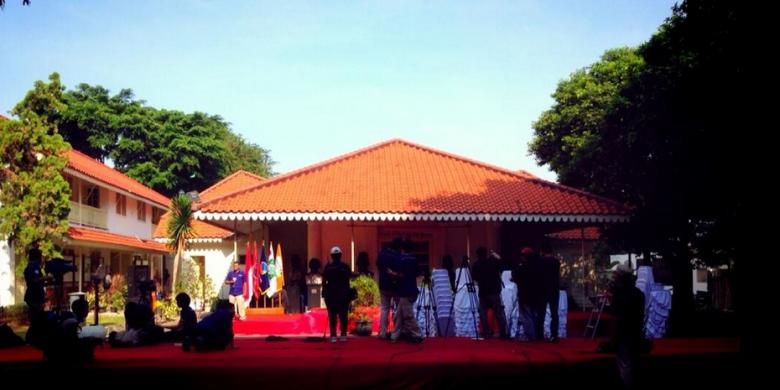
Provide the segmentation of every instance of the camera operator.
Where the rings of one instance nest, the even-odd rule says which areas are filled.
[[[496,253],[491,251],[488,257],[488,250],[484,247],[479,247],[476,252],[478,258],[473,267],[472,274],[479,288],[480,317],[483,336],[486,339],[491,337],[493,332],[489,325],[487,314],[489,309],[491,309],[499,326],[500,333],[500,337],[504,339],[508,338],[506,318],[500,295],[502,287],[500,256]]]
[[[26,290],[24,298],[26,304],[28,305],[31,322],[41,313],[43,312],[45,300],[45,292],[44,287],[46,282],[52,278],[44,274],[41,268],[42,254],[38,248],[30,248],[28,251],[28,264],[24,271],[24,276],[26,284]]]

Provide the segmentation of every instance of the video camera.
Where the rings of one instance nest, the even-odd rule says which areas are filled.
[[[145,280],[141,281],[138,281],[137,284],[139,290],[143,293],[147,293],[156,292],[157,290],[156,283],[152,280]]]
[[[66,261],[61,258],[56,258],[58,259],[53,259],[46,262],[44,267],[47,274],[51,274],[56,282],[61,282],[65,273],[70,272],[76,272],[77,268],[72,262]]]
[[[90,279],[92,283],[96,286],[102,284],[104,289],[109,289],[112,284],[112,277],[106,270],[103,264],[98,266],[95,272],[90,275]]]

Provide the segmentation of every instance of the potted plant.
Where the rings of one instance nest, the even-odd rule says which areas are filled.
[[[356,297],[352,303],[352,309],[350,313],[350,320],[355,324],[353,328],[356,334],[370,336],[372,332],[372,328],[373,320],[378,313],[379,309],[379,290],[377,282],[372,278],[366,275],[362,275],[350,281],[350,287],[355,289],[357,293]]]

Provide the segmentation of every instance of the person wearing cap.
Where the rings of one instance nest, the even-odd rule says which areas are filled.
[[[330,328],[331,342],[336,342],[336,322],[338,317],[340,324],[340,341],[347,341],[347,315],[349,307],[349,281],[351,274],[349,267],[341,261],[342,252],[339,246],[333,246],[330,251],[331,261],[325,268],[323,272],[323,283],[322,294],[327,307]]]
[[[500,295],[502,287],[501,274],[501,267],[498,254],[491,252],[489,257],[486,247],[479,247],[476,252],[477,254],[477,260],[473,266],[472,275],[479,288],[479,299],[480,319],[483,337],[490,338],[493,332],[488,323],[487,310],[491,308],[499,326],[501,338],[507,338],[507,326],[505,314]]]

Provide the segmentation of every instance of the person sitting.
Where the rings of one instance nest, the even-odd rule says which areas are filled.
[[[150,345],[163,341],[164,337],[164,333],[163,329],[155,324],[154,319],[154,314],[149,305],[136,303],[132,302],[128,302],[125,307],[126,332],[112,332],[109,336],[109,342],[112,347],[124,347]]]
[[[80,325],[77,338],[87,340],[95,344],[101,344],[105,341],[107,329],[101,325],[80,326],[85,322],[89,309],[87,301],[82,297],[81,297],[72,303],[72,310],[75,317],[75,321]]]
[[[182,292],[176,295],[176,303],[180,310],[180,317],[179,321],[175,327],[171,328],[171,331],[166,334],[166,341],[181,342],[183,346],[186,350],[191,343],[197,323],[197,316],[193,309],[190,306],[191,300],[188,294]]]
[[[233,304],[227,301],[219,301],[215,312],[207,316],[197,323],[191,345],[196,351],[200,352],[224,350],[233,343],[234,338],[233,327],[234,308]],[[185,351],[189,351],[190,345],[182,345]]]
[[[79,334],[81,329],[80,324],[85,320],[88,310],[88,303],[83,297],[73,302],[71,306],[72,312],[50,313],[45,320],[45,328],[46,335],[45,342],[42,346],[45,360],[54,365],[76,365],[94,361],[94,348],[102,339],[97,340],[88,338],[80,338]]]

